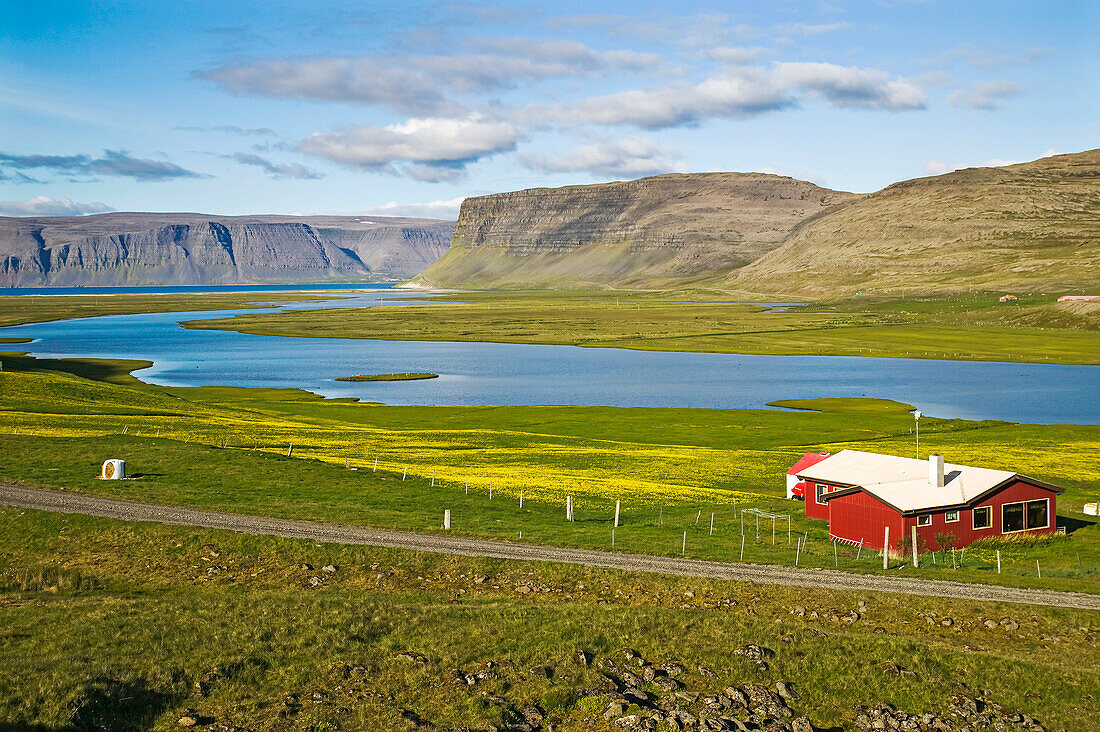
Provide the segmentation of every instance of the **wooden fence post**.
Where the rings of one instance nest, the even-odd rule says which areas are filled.
[[[685,530],[683,533],[682,556],[686,556],[686,536],[687,532]]]
[[[1001,572],[1001,563],[1000,550],[996,550],[997,572],[999,575]]]
[[[451,527],[451,509],[446,509],[444,513],[444,529],[448,531]]]
[[[884,570],[888,569],[889,563],[889,545],[890,527],[886,526],[884,530],[883,566]]]
[[[405,466],[404,469],[403,474],[402,481],[405,481],[407,474],[407,466]]]
[[[914,568],[919,568],[918,539],[917,529],[915,524],[911,526],[912,549]]]
[[[616,501],[613,527],[616,528],[619,526],[620,514],[621,499],[617,499]]]

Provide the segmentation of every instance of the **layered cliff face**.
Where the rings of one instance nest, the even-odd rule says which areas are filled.
[[[1000,290],[1057,293],[1086,291],[1094,294],[1100,287],[1100,149],[996,168],[976,168],[897,183],[799,227],[782,246],[732,274],[721,285],[742,291],[817,296],[840,296],[857,292],[886,295]]]
[[[851,201],[855,195],[824,189],[804,181],[766,174],[710,173],[660,176],[627,182],[551,189],[533,189],[465,199],[448,253],[413,281],[425,285],[463,287],[515,287],[660,286],[689,283],[744,265],[778,246],[797,225]]]
[[[0,286],[32,286],[206,284],[404,279],[425,268],[445,251],[453,223],[433,220],[362,217],[298,217],[276,216],[222,217],[197,214],[105,214],[85,217],[0,218]]]

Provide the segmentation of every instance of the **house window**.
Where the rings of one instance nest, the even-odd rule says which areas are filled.
[[[1002,509],[1002,533],[1009,533],[1049,527],[1048,499],[1036,500],[1003,504]]]
[[[957,522],[959,519],[959,511],[950,511],[945,513],[945,522]]]
[[[988,506],[973,509],[972,513],[973,519],[973,528],[976,530],[990,528],[992,525],[992,508]]]
[[[931,515],[922,515],[917,517],[917,526],[929,526],[931,523]]]
[[[831,491],[828,486],[820,484],[816,484],[816,502],[821,505],[825,505],[826,501],[824,498],[824,496]]]

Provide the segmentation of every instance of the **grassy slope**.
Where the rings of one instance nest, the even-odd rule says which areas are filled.
[[[584,669],[570,660],[578,648],[622,663],[622,647],[632,648],[653,662],[678,661],[689,670],[679,678],[695,691],[719,691],[727,685],[793,679],[803,699],[790,705],[822,728],[851,721],[851,705],[888,701],[909,712],[945,709],[960,685],[988,690],[993,700],[1037,717],[1049,728],[1087,729],[1092,720],[1091,696],[1100,683],[1094,660],[1100,638],[1098,613],[861,593],[800,590],[549,565],[441,556],[363,547],[323,546],[306,542],[0,508],[0,720],[20,729],[37,723],[52,729],[102,725],[111,729],[171,729],[188,708],[207,719],[264,730],[413,729],[401,712],[410,711],[440,727],[501,725],[525,704],[535,703],[558,718],[557,730],[612,729],[598,717],[607,700],[578,701],[578,692],[597,683],[597,669]],[[763,673],[730,652],[751,641],[776,651]],[[452,682],[452,669],[472,673],[497,663],[496,675],[473,686]],[[889,676],[878,668],[887,661],[913,671],[917,676]],[[861,600],[868,604],[854,625],[831,619],[851,612]],[[1019,630],[987,629],[983,619],[1019,621]],[[404,649],[423,654],[426,664],[408,663],[395,655]],[[719,678],[710,682],[697,672],[698,663],[713,668]],[[549,680],[527,672],[536,665],[553,669]],[[302,700],[298,706],[283,703],[289,693]]]
[[[610,519],[615,499],[624,499],[624,525],[616,534],[616,550],[678,555],[683,530],[689,533],[689,556],[727,560],[738,556],[740,539],[737,511],[748,506],[794,514],[793,529],[811,537],[802,565],[833,566],[834,559],[823,524],[800,517],[800,505],[783,499],[783,473],[804,451],[852,447],[906,455],[912,448],[911,417],[895,403],[859,402],[798,404],[831,411],[685,410],[542,407],[386,407],[327,401],[299,392],[148,387],[121,374],[134,364],[116,364],[104,377],[123,382],[92,381],[59,371],[10,371],[36,365],[17,358],[0,375],[4,423],[13,430],[0,435],[0,479],[157,501],[255,513],[437,532],[444,507],[453,509],[455,533],[532,542],[610,549]],[[1067,487],[1058,509],[1074,536],[1038,548],[1005,550],[1003,575],[991,573],[991,552],[972,552],[963,568],[949,576],[976,581],[1096,591],[1100,567],[1095,563],[1100,527],[1081,516],[1081,503],[1096,499],[1100,427],[1045,426],[929,419],[922,426],[922,446],[958,463],[985,464],[996,454],[1000,465]],[[746,560],[787,564],[794,554],[784,535],[774,546],[767,532],[746,544]],[[139,480],[107,483],[93,478],[105,457],[122,457]],[[879,571],[873,558],[841,550],[838,566],[864,572]],[[564,495],[577,495],[577,523],[562,522]],[[945,567],[925,562],[920,575],[943,578]],[[1034,560],[1042,562],[1043,580],[1034,577]],[[708,531],[710,512],[716,515],[716,533]],[[514,500],[522,489],[525,499],[522,512]]]
[[[1100,149],[1004,167],[970,169],[895,184],[808,223],[789,237],[782,246],[726,277],[723,284],[734,289],[831,297],[860,290],[886,296],[933,292],[1012,291],[1058,293],[1092,291],[1100,287],[1100,222],[1095,214],[1100,206]]]
[[[837,355],[1100,364],[1100,318],[1095,310],[1055,303],[1048,297],[1031,296],[1007,304],[989,296],[931,300],[853,300],[818,303],[782,312],[767,312],[757,306],[713,302],[714,294],[617,292],[560,293],[538,292],[462,293],[451,298],[456,304],[363,309],[309,310],[189,322],[186,327],[223,329],[262,334],[407,340],[481,341],[558,344],[660,350],[764,354]]]
[[[662,175],[632,181],[507,192],[465,199],[453,233],[450,251],[414,279],[416,283],[444,287],[553,287],[580,288],[610,284],[623,287],[665,287],[700,280],[750,261],[776,246],[799,222],[855,198],[853,194],[823,189],[806,182],[768,174],[704,173]]]

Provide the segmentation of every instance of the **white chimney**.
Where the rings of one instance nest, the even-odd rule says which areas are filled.
[[[931,455],[929,458],[929,482],[932,487],[940,488],[944,486],[944,459],[942,455]]]

